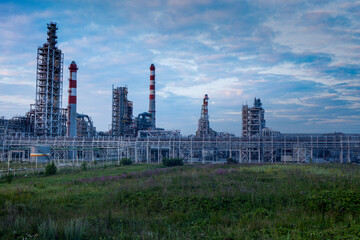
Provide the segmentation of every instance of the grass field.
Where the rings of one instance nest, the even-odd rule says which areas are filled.
[[[359,219],[360,207],[360,168],[356,165],[333,165],[204,165],[163,168],[159,165],[138,165],[111,167],[62,173],[52,176],[37,176],[16,178],[10,183],[0,182],[0,239],[192,239],[360,239],[360,223]]]

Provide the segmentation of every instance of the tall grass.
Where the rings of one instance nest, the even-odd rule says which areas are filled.
[[[85,225],[80,219],[76,219],[75,221],[71,219],[69,223],[65,225],[64,232],[64,236],[66,240],[81,240],[84,238],[85,230]]]
[[[232,239],[332,239],[336,237],[340,239],[353,239],[360,238],[360,223],[359,219],[360,197],[360,168],[355,165],[248,165],[237,164],[184,166],[163,169],[158,165],[135,165],[75,172],[46,177],[15,178],[11,184],[0,184],[0,238],[7,239],[42,236],[54,236],[59,239]]]
[[[52,240],[56,238],[57,232],[57,227],[56,223],[52,220],[51,220],[41,223],[38,227],[38,235],[40,240]]]

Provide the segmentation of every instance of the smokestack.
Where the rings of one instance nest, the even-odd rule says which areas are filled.
[[[77,72],[78,68],[75,62],[76,61],[72,61],[69,68],[70,72],[69,83],[69,88],[68,93],[69,91],[68,106],[68,136],[71,137],[76,137],[77,135],[77,124],[76,120],[77,114],[76,106],[77,100],[76,94],[77,82]]]
[[[150,69],[150,83],[149,102],[149,110],[151,126],[151,129],[155,129],[156,128],[155,107],[155,68],[154,64],[151,64]]]
[[[208,120],[208,101],[209,99],[207,94],[205,94],[205,96],[203,100],[202,113],[202,117],[204,120]]]

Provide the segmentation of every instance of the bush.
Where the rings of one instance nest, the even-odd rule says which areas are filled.
[[[227,158],[227,160],[226,158],[227,164],[234,164],[238,163],[235,159],[231,158]]]
[[[57,169],[54,162],[52,162],[46,166],[45,171],[45,176],[55,175],[57,170]]]
[[[85,171],[87,168],[87,163],[85,162],[84,161],[81,165],[81,169]]]
[[[39,239],[42,240],[48,240],[55,239],[56,237],[57,230],[57,226],[55,222],[51,220],[47,221],[49,222],[45,222],[39,225],[38,228]]]
[[[163,158],[162,162],[164,166],[168,167],[175,166],[182,166],[183,164],[183,160],[179,158]]]
[[[7,174],[9,175],[5,175],[4,179],[6,183],[10,184],[11,183],[13,179],[13,175],[11,174]]]
[[[64,231],[65,239],[70,240],[80,240],[84,238],[85,229],[85,225],[81,222],[82,221],[78,219],[74,221],[72,220],[67,224],[65,226]]]
[[[132,164],[132,160],[129,158],[122,158],[120,161],[120,165],[131,165]]]

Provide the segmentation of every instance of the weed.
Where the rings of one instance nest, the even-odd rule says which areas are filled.
[[[356,214],[360,212],[360,193],[355,192],[348,190],[324,190],[313,194],[310,198],[308,202],[309,207],[313,210],[322,212],[323,213],[331,213],[337,215],[342,215],[346,213]]]
[[[52,220],[51,220],[44,222],[38,226],[38,231],[39,239],[42,240],[51,240],[56,238],[57,232],[57,227],[56,223]]]
[[[84,238],[85,230],[85,224],[79,219],[74,220],[70,220],[70,222],[67,222],[69,223],[65,225],[64,230],[64,235],[66,240],[80,240]]]
[[[18,216],[15,218],[14,225],[14,229],[17,233],[22,232],[25,230],[26,230],[27,225],[26,224],[26,218],[24,217]]]
[[[360,239],[360,184],[360,165],[288,165],[252,164],[232,165],[224,164],[186,165],[181,167],[167,168],[153,164],[144,165],[136,164],[128,166],[122,166],[93,169],[86,171],[74,171],[47,178],[33,175],[27,178],[16,178],[16,184],[0,184],[0,239],[38,238],[47,239],[206,239]],[[56,219],[58,226],[51,220],[42,223],[43,219]]]

